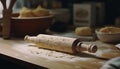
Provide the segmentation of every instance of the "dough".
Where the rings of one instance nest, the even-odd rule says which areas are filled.
[[[104,27],[99,30],[100,32],[109,33],[120,33],[120,28],[116,27]]]
[[[19,18],[26,17],[37,17],[46,16],[50,15],[48,10],[39,6],[37,8],[33,9],[28,8],[24,7],[21,9],[20,13]]]
[[[39,5],[36,9],[32,10],[32,12],[34,15],[34,16],[38,17],[42,16],[46,16],[49,15],[49,11],[48,10],[43,8],[40,6]]]
[[[79,35],[80,36],[88,36],[92,35],[92,30],[88,27],[77,27],[75,30],[75,34]]]
[[[20,14],[19,18],[24,17],[34,17],[34,16],[31,9],[24,7],[23,7],[20,12]]]

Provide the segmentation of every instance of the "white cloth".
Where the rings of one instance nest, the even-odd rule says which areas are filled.
[[[120,44],[116,44],[118,45],[114,45],[119,49],[120,49]]]
[[[120,57],[115,57],[117,58],[114,58],[106,62],[101,68],[102,69],[120,69]]]

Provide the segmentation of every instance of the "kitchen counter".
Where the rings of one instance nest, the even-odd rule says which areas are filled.
[[[98,47],[98,51],[95,53],[81,52],[80,54],[76,55],[69,54],[65,53],[66,55],[70,55],[67,59],[65,56],[59,57],[59,54],[58,57],[54,57],[43,54],[39,54],[38,52],[35,52],[39,50],[39,48],[37,48],[31,45],[31,43],[28,43],[26,42],[22,39],[17,39],[13,38],[9,40],[5,40],[2,38],[0,38],[0,59],[2,59],[19,65],[27,67],[29,69],[48,69],[46,68],[51,69],[98,69],[107,61],[115,57],[116,57],[120,56],[120,50],[115,47],[114,44],[102,43],[104,42],[96,41],[95,42],[89,41],[84,43],[93,43],[97,45]],[[32,51],[33,50],[32,52],[27,52],[30,51],[30,48],[28,51],[29,45]],[[59,53],[60,55],[60,52]],[[63,58],[65,59],[62,59]]]

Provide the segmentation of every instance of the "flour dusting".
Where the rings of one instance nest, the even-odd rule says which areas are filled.
[[[33,46],[35,45],[33,44],[29,43],[31,44],[27,43],[29,44],[16,44],[13,46],[13,50],[14,49],[22,53],[29,55],[38,56],[36,57],[41,57],[51,60],[60,61],[62,61],[60,60],[69,62],[80,61],[78,60],[82,61],[85,61],[90,59],[91,58],[86,58],[82,57],[69,54],[55,51],[51,50],[44,49]]]

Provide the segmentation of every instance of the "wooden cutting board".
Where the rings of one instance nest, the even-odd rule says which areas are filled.
[[[97,45],[98,47],[98,51],[95,53],[81,52],[80,54],[76,55],[66,54],[69,55],[73,56],[72,58],[68,57],[69,58],[61,59],[64,57],[53,57],[43,54],[42,55],[37,52],[34,52],[35,51],[42,50],[40,49],[33,46],[31,46],[29,45],[32,43],[27,43],[23,40],[21,39],[17,39],[5,40],[2,38],[0,38],[0,56],[3,56],[0,58],[3,58],[9,61],[13,62],[17,64],[19,64],[30,67],[34,66],[35,67],[36,65],[36,68],[33,69],[37,69],[37,66],[39,67],[40,66],[51,69],[98,69],[107,61],[115,57],[116,57],[120,56],[120,50],[117,49],[114,45],[115,44],[110,44],[99,42],[101,41],[89,42],[85,42],[88,43],[93,43]],[[28,50],[29,46],[32,47],[29,49],[33,50],[33,53],[31,51],[31,53],[29,52],[28,54]],[[63,54],[61,53],[59,52],[59,54]],[[45,49],[41,49],[43,50]],[[45,56],[42,56],[43,55]]]

